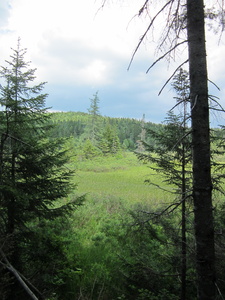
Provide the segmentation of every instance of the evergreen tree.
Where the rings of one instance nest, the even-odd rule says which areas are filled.
[[[88,127],[89,133],[89,137],[93,144],[96,144],[98,131],[99,131],[99,118],[100,114],[99,109],[99,103],[100,101],[98,96],[98,92],[96,92],[93,96],[92,100],[91,98],[90,101],[90,106],[88,110],[88,111],[91,116],[91,120],[89,128]]]
[[[32,222],[36,222],[36,226],[42,220],[50,220],[70,212],[76,203],[76,199],[70,203],[60,206],[59,199],[68,195],[73,186],[70,183],[70,179],[73,173],[64,166],[68,160],[62,148],[62,140],[47,138],[49,129],[48,120],[50,116],[46,113],[45,102],[47,95],[42,93],[45,83],[35,85],[31,83],[35,80],[35,69],[30,69],[30,63],[25,62],[24,57],[26,53],[26,49],[21,49],[19,41],[17,49],[13,50],[10,61],[7,61],[7,67],[2,67],[0,74],[5,83],[1,88],[0,102],[2,109],[0,113],[0,202],[1,215],[0,218],[1,232],[1,251],[4,270],[2,272],[2,276],[6,274],[5,271],[10,269],[7,262],[10,262],[14,269],[21,273],[26,269],[29,264],[28,259],[35,255],[36,249],[30,249],[30,255],[26,257],[22,256],[24,252],[33,242],[35,227],[31,226]],[[7,295],[4,299],[23,299],[20,293],[20,289],[14,272],[12,276],[9,289],[6,288]],[[35,278],[35,273],[30,276]]]
[[[120,149],[120,143],[119,138],[116,131],[116,128],[107,123],[105,127],[102,132],[100,140],[98,144],[99,149],[105,154],[113,154],[117,153]]]
[[[140,152],[144,151],[144,147],[142,141],[145,141],[146,137],[145,119],[145,115],[144,113],[141,121],[141,132],[139,136],[139,138],[141,139],[137,140],[137,151]]]
[[[159,131],[148,130],[149,134],[155,137],[157,143],[153,146],[149,146],[145,141],[144,143],[149,153],[145,154],[138,153],[139,158],[149,160],[155,163],[156,165],[155,169],[166,177],[167,182],[178,187],[178,192],[180,196],[180,200],[178,203],[181,207],[181,288],[181,299],[186,300],[186,286],[187,264],[187,249],[186,226],[186,199],[191,196],[190,184],[191,182],[191,174],[189,166],[191,159],[191,148],[190,133],[187,124],[188,117],[187,110],[187,105],[189,98],[189,86],[188,73],[181,68],[174,78],[172,85],[176,93],[177,104],[175,106],[181,106],[182,108],[180,115],[176,116],[171,112],[169,112],[166,122],[166,126]],[[177,205],[177,200],[174,205]],[[168,209],[162,209],[166,211]]]
[[[186,172],[187,166],[186,155],[185,150],[186,152],[186,147],[184,142],[187,129],[187,123],[189,116],[187,113],[187,106],[189,98],[190,86],[188,76],[188,72],[181,68],[178,73],[174,77],[172,85],[177,95],[175,98],[177,100],[177,104],[183,108],[182,116],[183,120],[182,126],[183,130],[183,137],[181,143],[182,150],[181,163],[182,182],[181,185],[182,204],[181,216],[182,244],[181,249],[182,247],[181,254],[182,258],[181,277],[181,299],[184,300],[186,299],[186,288],[187,266],[187,241],[186,232],[187,222],[186,202],[188,194],[188,188],[186,180]]]
[[[188,134],[189,129],[183,126],[184,119],[183,115],[176,116],[170,111],[166,120],[166,125],[161,130],[156,132],[151,130],[147,130],[147,134],[153,136],[156,141],[154,145],[144,143],[147,152],[142,152],[136,153],[140,159],[151,163],[149,167],[159,173],[163,178],[163,183],[167,186],[166,190],[174,194],[174,202],[169,204],[161,209],[161,211],[157,213],[158,216],[162,216],[174,212],[175,209],[180,209],[180,214],[179,218],[181,225],[180,243],[181,245],[180,258],[181,290],[181,299],[186,300],[186,287],[187,265],[187,239],[186,234],[187,228],[186,224],[187,212],[187,199],[191,197],[192,191],[190,187],[192,182],[192,173],[190,169],[191,157],[191,147],[190,134]],[[156,183],[145,180],[149,183],[154,185]],[[159,188],[166,189],[162,186],[159,186]]]

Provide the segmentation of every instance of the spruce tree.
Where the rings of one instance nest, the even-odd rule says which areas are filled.
[[[153,145],[143,142],[147,151],[147,153],[138,152],[139,159],[143,159],[154,163],[151,167],[161,174],[166,182],[178,188],[176,192],[179,196],[179,200],[165,208],[162,209],[163,212],[173,211],[175,207],[181,206],[181,288],[181,299],[186,300],[186,288],[187,266],[187,255],[186,218],[187,211],[186,202],[187,198],[191,197],[191,191],[190,186],[192,179],[190,170],[191,156],[191,150],[190,131],[187,126],[187,123],[189,116],[187,112],[187,106],[189,99],[189,86],[188,73],[181,68],[176,76],[175,74],[172,85],[176,93],[176,103],[175,107],[179,106],[181,109],[180,115],[177,116],[170,111],[166,120],[166,125],[158,131],[150,130],[146,132],[155,138],[155,144]]]
[[[117,134],[117,130],[115,126],[110,125],[109,121],[107,124],[106,122],[104,129],[102,130],[100,139],[98,145],[99,149],[103,152],[104,155],[111,154],[116,154],[120,149],[120,143],[119,138]]]
[[[98,92],[96,92],[93,96],[92,100],[91,98],[90,101],[90,106],[88,110],[89,113],[91,117],[90,121],[90,125],[88,129],[89,133],[89,137],[91,141],[93,144],[94,146],[96,143],[98,138],[97,136],[99,132],[99,118],[100,114],[99,107],[99,103],[100,101],[98,96]]]
[[[45,107],[45,100],[48,94],[42,93],[45,83],[34,84],[35,78],[35,69],[30,69],[30,62],[25,62],[24,57],[26,53],[26,49],[21,49],[19,40],[17,48],[12,50],[11,60],[6,61],[8,67],[2,67],[0,73],[2,79],[5,83],[1,87],[1,91],[0,102],[2,109],[0,113],[0,204],[1,214],[0,218],[1,232],[1,251],[4,270],[2,270],[2,276],[8,276],[6,270],[10,270],[7,266],[7,260],[20,274],[29,264],[28,257],[24,258],[23,252],[30,244],[34,243],[32,231],[35,231],[35,227],[30,224],[35,221],[37,225],[44,220],[50,220],[68,213],[76,205],[76,200],[63,206],[60,205],[59,199],[68,195],[72,188],[70,179],[73,173],[64,166],[68,160],[62,147],[62,140],[56,139],[48,139],[48,132],[49,128],[48,121],[50,116]],[[5,289],[6,294],[5,299],[22,299],[19,293],[20,287],[13,273],[10,283],[10,287]],[[29,258],[35,255],[36,249],[30,249],[30,253]]]

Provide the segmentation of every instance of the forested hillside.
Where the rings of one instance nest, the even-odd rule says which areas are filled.
[[[141,140],[144,128],[148,128],[154,130],[156,130],[162,126],[161,124],[157,124],[150,122],[145,122],[145,120],[140,120],[125,118],[115,118],[105,117],[98,115],[95,122],[96,122],[95,126],[97,127],[94,139],[92,133],[93,131],[93,115],[89,113],[77,112],[58,112],[56,113],[52,113],[51,118],[53,124],[58,125],[53,128],[51,133],[53,137],[63,137],[72,138],[76,141],[77,145],[90,139],[95,146],[97,141],[99,142],[104,136],[106,140],[114,139],[115,142],[118,137],[119,147],[128,150],[135,150],[138,146],[140,140]],[[150,140],[152,137],[146,137],[148,141],[153,143],[154,139]]]

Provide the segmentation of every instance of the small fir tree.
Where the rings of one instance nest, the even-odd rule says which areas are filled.
[[[106,155],[107,154],[113,154],[117,153],[120,149],[120,143],[119,138],[116,131],[116,128],[111,125],[108,122],[102,132],[100,140],[98,144],[99,149]]]

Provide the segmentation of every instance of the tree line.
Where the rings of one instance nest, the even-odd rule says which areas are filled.
[[[93,116],[91,113],[77,112],[59,112],[51,114],[51,122],[55,125],[51,131],[51,137],[64,137],[70,138],[74,149],[78,148],[82,145],[86,148],[90,148],[96,155],[101,153],[104,154],[112,154],[117,152],[121,149],[131,151],[135,150],[140,142],[143,129],[143,127],[156,130],[164,125],[160,124],[156,124],[151,122],[143,122],[143,120],[139,120],[127,118],[114,118],[102,116],[100,114],[95,117],[95,121],[93,123]],[[149,142],[154,143],[153,138],[150,142],[151,137],[148,137]]]

